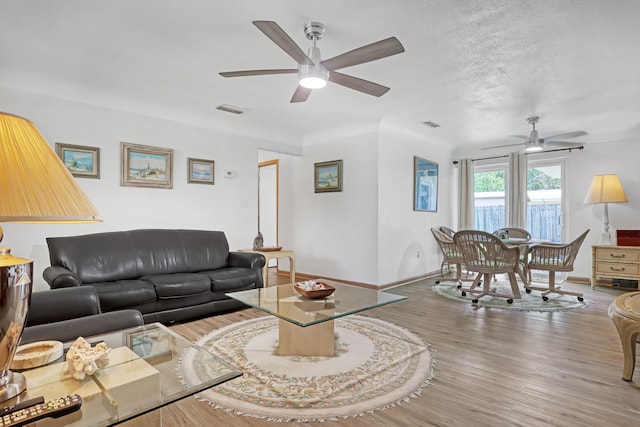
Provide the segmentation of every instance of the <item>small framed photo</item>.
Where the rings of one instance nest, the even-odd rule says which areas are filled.
[[[122,141],[121,146],[121,186],[130,186],[164,188],[172,188],[172,177],[173,149],[126,143]]]
[[[438,164],[415,156],[414,159],[414,211],[420,211],[437,212],[438,188]]]
[[[314,185],[315,193],[328,192],[342,192],[342,172],[343,160],[335,160],[333,161],[323,162],[314,164]]]
[[[76,177],[100,179],[100,148],[86,146],[57,143],[55,145],[56,152],[72,175]]]
[[[202,159],[188,158],[188,183],[209,184],[214,186],[215,161]]]

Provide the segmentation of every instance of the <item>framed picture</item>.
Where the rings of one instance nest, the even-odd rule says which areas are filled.
[[[315,171],[314,178],[314,185],[315,193],[328,192],[342,192],[342,170],[343,160],[336,160],[327,162],[315,163],[314,166]]]
[[[172,176],[173,150],[169,149],[150,146],[133,144],[121,142],[121,186],[131,186],[165,188],[172,188]]]
[[[197,159],[193,158],[188,158],[188,183],[210,184],[213,185],[214,183],[215,161],[211,160]]]
[[[437,212],[438,188],[438,164],[415,156],[414,159],[414,211],[424,211]]]
[[[100,148],[94,147],[56,143],[55,146],[56,152],[72,175],[76,177],[91,178],[100,178]]]

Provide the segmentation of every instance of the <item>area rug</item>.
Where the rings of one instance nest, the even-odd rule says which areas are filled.
[[[331,357],[281,356],[277,355],[278,319],[274,317],[262,317],[241,322],[210,332],[196,343],[235,365],[244,375],[198,394],[196,398],[206,402],[218,409],[277,422],[300,421],[324,421],[357,416],[390,407],[418,396],[433,376],[434,359],[428,345],[412,333],[391,323],[374,318],[352,315],[335,321],[336,356]],[[183,356],[181,367],[183,381],[188,384],[208,369],[207,365],[191,351]]]
[[[512,304],[508,303],[506,298],[502,298],[489,296],[483,296],[478,300],[477,307],[497,308],[507,310],[547,312],[554,311],[563,311],[577,309],[585,307],[592,302],[584,296],[584,301],[580,301],[574,296],[551,294],[548,295],[548,301],[544,301],[541,296],[541,292],[535,290],[528,294],[521,287],[521,299],[514,299]],[[432,287],[433,291],[440,295],[453,300],[461,302],[465,302],[472,306],[472,300],[475,296],[469,292],[464,298],[461,294],[461,290],[457,288],[457,282],[452,281],[438,283]],[[492,283],[492,288],[496,288],[498,292],[509,294],[512,293],[508,279],[499,278],[497,282]],[[471,282],[465,282],[463,286],[467,288]]]

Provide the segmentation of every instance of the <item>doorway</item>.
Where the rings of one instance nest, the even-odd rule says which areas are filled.
[[[279,165],[278,159],[259,162],[259,171],[258,178],[259,182],[258,219],[259,229],[263,236],[265,247],[272,246],[278,246],[278,187]],[[269,267],[277,265],[277,260],[273,259],[269,261]]]

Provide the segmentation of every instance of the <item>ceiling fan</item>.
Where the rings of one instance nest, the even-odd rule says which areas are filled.
[[[272,21],[253,21],[254,25],[297,62],[298,68],[282,69],[272,69],[220,72],[222,77],[235,77],[280,74],[298,74],[299,84],[294,93],[290,102],[294,103],[306,101],[313,89],[322,88],[329,81],[366,94],[379,97],[385,94],[390,88],[378,84],[367,80],[340,73],[335,70],[376,60],[404,52],[404,48],[397,38],[391,37],[350,51],[326,60],[321,59],[320,51],[315,43],[323,37],[324,25],[315,21],[305,25],[304,30],[306,37],[314,43],[307,54],[286,34],[278,24]]]
[[[521,135],[512,135],[512,137],[524,139],[524,152],[532,152],[541,151],[546,146],[555,146],[565,148],[581,148],[585,144],[565,141],[559,141],[562,139],[573,138],[585,135],[587,135],[587,132],[581,131],[570,132],[551,136],[543,138],[539,138],[538,132],[535,126],[539,120],[539,116],[535,116],[527,118],[527,122],[533,126],[529,136]],[[487,149],[497,148],[520,145],[521,143],[516,144],[511,144],[482,148]]]

